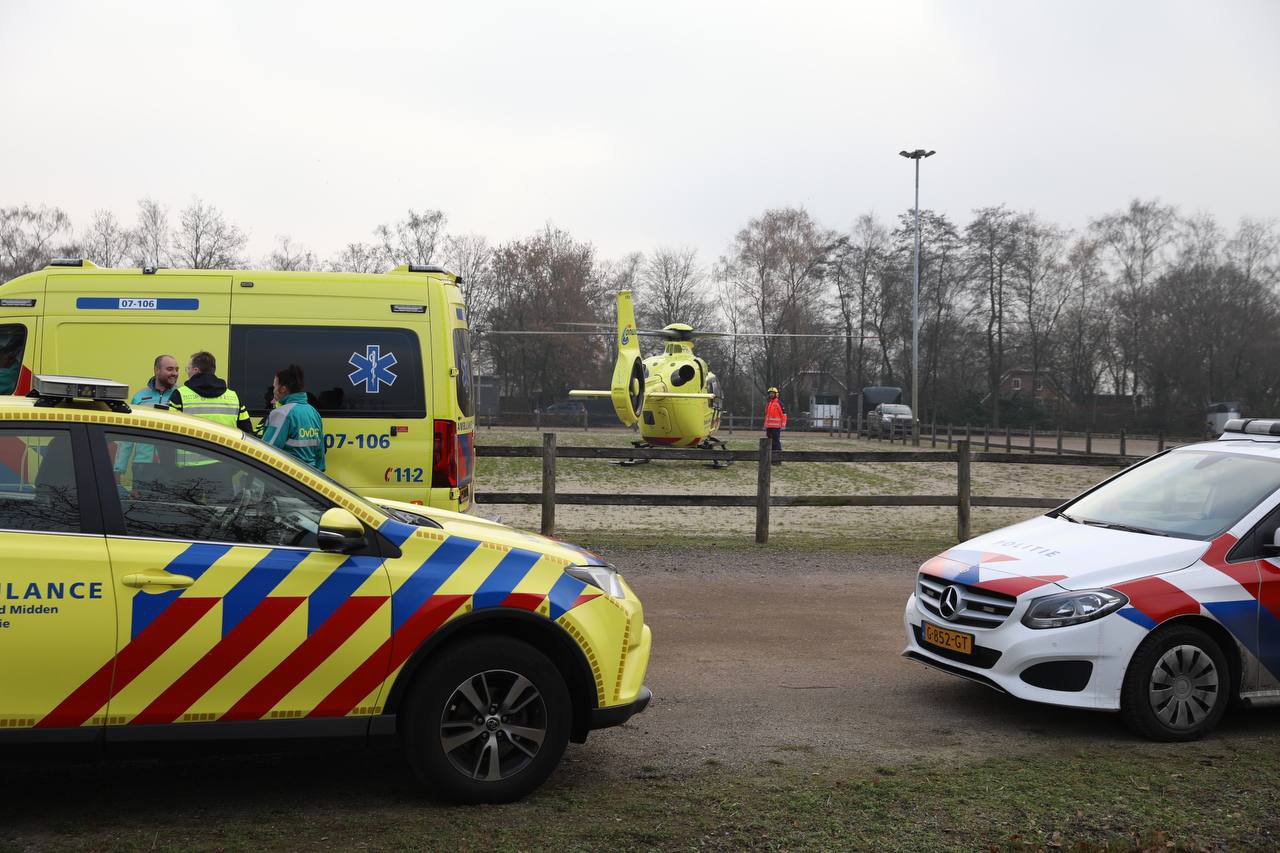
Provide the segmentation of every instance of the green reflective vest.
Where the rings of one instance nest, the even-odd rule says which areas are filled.
[[[234,390],[227,388],[221,396],[211,398],[202,396],[194,390],[184,385],[178,388],[176,392],[180,399],[183,413],[233,428],[237,426],[241,405],[238,396]],[[211,464],[219,461],[193,452],[179,450],[176,461],[179,467],[188,467]]]

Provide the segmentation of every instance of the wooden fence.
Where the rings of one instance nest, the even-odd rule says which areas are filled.
[[[758,450],[707,451],[664,448],[640,449],[570,446],[558,447],[556,432],[544,433],[542,446],[476,446],[477,457],[542,458],[542,488],[540,492],[476,492],[476,503],[541,505],[541,532],[547,536],[555,532],[556,505],[754,507],[756,514],[756,543],[768,542],[771,507],[934,506],[957,507],[957,542],[970,538],[971,507],[1055,508],[1067,499],[1054,497],[974,496],[971,490],[971,463],[1036,464],[1110,467],[1125,467],[1139,460],[1135,457],[1067,455],[1043,455],[973,452],[968,439],[955,440],[955,450],[884,452],[840,451],[784,451],[777,457],[789,463],[954,463],[957,468],[957,492],[953,495],[773,495],[771,491],[772,456],[768,438],[760,438]],[[757,487],[755,495],[691,494],[578,493],[558,494],[556,487],[556,460],[562,458],[621,460],[629,459],[707,461],[730,459],[757,462]]]

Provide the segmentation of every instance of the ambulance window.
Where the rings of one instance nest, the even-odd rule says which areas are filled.
[[[156,450],[149,462],[133,461],[128,470],[117,475],[126,536],[221,542],[247,545],[317,547],[318,522],[326,507],[314,496],[241,459],[203,445],[193,445],[147,435],[146,442]],[[107,433],[108,453],[114,458],[138,440],[137,436]]]
[[[63,430],[0,430],[0,529],[11,530],[69,533],[81,532],[80,513],[70,432]]]
[[[338,327],[241,325],[232,327],[228,380],[254,416],[264,415],[275,371],[294,363],[303,368],[306,389],[323,417],[425,417],[425,388],[420,342],[414,330],[373,327],[358,328]]]
[[[469,330],[462,328],[456,328],[453,333],[454,365],[458,372],[456,379],[456,393],[459,409],[463,417],[470,417],[474,415],[474,396],[472,392],[473,373],[472,364],[471,346]]]
[[[27,332],[25,325],[0,325],[0,395],[8,395],[14,393],[19,381]]]

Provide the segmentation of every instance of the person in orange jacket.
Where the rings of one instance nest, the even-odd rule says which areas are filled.
[[[780,465],[782,461],[779,456],[782,450],[780,434],[787,424],[787,416],[778,397],[778,389],[770,386],[767,390],[768,401],[765,410],[764,425],[765,431],[772,444],[772,464]]]

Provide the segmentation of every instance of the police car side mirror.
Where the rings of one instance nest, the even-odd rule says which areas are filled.
[[[1280,526],[1273,534],[1272,541],[1268,543],[1264,543],[1262,547],[1263,557],[1275,557],[1280,556]]]
[[[326,511],[320,518],[317,537],[321,550],[345,553],[359,549],[366,544],[365,529],[363,524],[348,511],[337,506]]]

